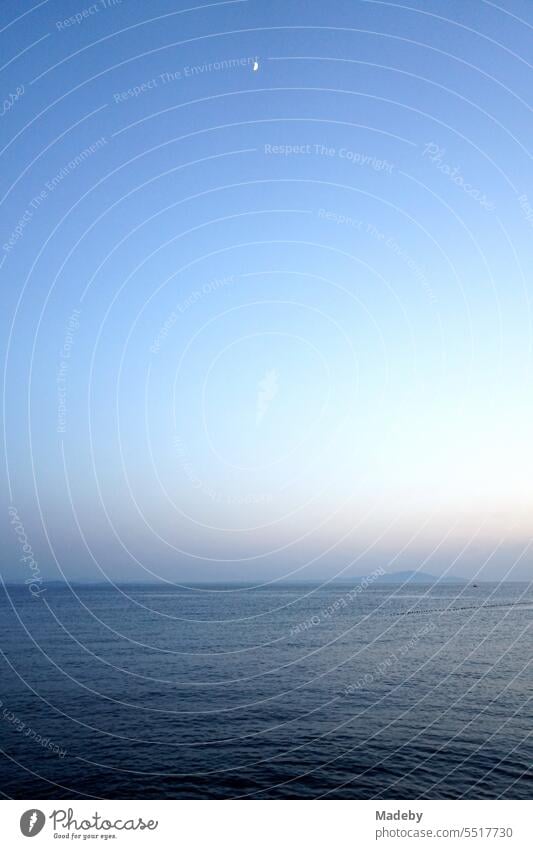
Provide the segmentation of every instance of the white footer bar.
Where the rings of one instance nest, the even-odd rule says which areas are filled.
[[[386,847],[482,847],[489,846],[504,849],[531,849],[533,845],[533,803],[526,801],[341,801],[330,800],[298,801],[119,800],[115,801],[5,800],[0,805],[1,844],[9,848],[20,845],[42,847],[68,845],[132,847],[143,846],[204,849],[286,849],[291,847],[308,849]],[[35,843],[29,844],[29,838],[35,837]]]

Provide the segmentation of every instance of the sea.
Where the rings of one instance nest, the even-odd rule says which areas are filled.
[[[24,586],[4,585],[0,591],[0,791],[4,798],[33,799],[323,799],[517,799],[532,798],[532,653],[533,589],[526,583],[432,584],[363,582],[356,580],[333,583],[172,585],[45,585],[36,597]]]

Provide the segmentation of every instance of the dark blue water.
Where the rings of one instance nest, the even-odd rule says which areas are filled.
[[[252,589],[237,585],[186,589],[153,587],[89,588],[50,587],[36,600],[24,587],[10,587],[0,595],[0,744],[0,790],[14,798],[229,798],[247,796],[258,798],[529,798],[532,786],[531,635],[533,592],[526,584],[464,586],[374,585],[360,592],[354,584],[298,585]]]

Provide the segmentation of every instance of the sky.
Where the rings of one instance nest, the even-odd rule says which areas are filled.
[[[531,46],[533,7],[527,0],[420,2],[253,0],[192,5],[174,0],[3,2],[0,9],[3,93],[0,148],[0,331],[2,378],[2,580],[28,579],[27,545],[44,580],[194,581],[318,579],[364,574],[378,566],[490,580],[525,580],[531,576],[533,445],[531,282],[533,203],[531,148]]]

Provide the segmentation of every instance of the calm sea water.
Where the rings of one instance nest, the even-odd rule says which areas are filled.
[[[471,586],[374,585],[359,593],[356,582],[325,586],[297,584],[257,589],[234,585],[185,589],[136,586],[117,588],[68,588],[49,586],[40,599],[33,599],[25,587],[10,587],[0,595],[0,744],[0,790],[14,798],[236,798],[529,798],[532,792],[531,677],[533,593],[529,585],[514,583]]]

